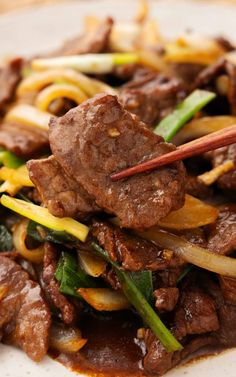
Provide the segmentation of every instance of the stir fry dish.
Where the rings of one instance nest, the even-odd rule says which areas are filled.
[[[209,142],[216,131],[223,131],[236,124],[236,46],[222,37],[205,37],[189,32],[172,41],[162,36],[155,21],[148,16],[148,5],[142,0],[135,20],[123,24],[110,18],[101,20],[91,16],[86,18],[84,34],[66,42],[56,51],[31,57],[16,57],[3,63],[0,72],[0,194],[0,342],[21,348],[33,361],[40,362],[47,354],[72,370],[94,376],[161,376],[176,365],[206,354],[219,352],[236,344],[236,142],[216,149],[211,143],[207,152],[199,152],[153,169],[121,179],[113,179],[112,174],[175,151],[187,143],[205,138]]]

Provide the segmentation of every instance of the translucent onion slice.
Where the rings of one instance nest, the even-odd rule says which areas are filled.
[[[90,252],[80,250],[79,253],[79,258],[81,266],[87,274],[94,277],[98,277],[102,275],[105,272],[107,264],[106,261]]]
[[[178,145],[182,144],[190,140],[192,140],[222,129],[229,126],[236,124],[236,116],[213,116],[211,117],[204,117],[193,120],[184,126],[173,139],[173,142]]]
[[[34,187],[34,185],[31,180],[30,180],[28,171],[26,165],[22,165],[17,169],[13,169],[5,167],[0,168],[0,180],[7,181],[15,185],[22,186],[30,187]]]
[[[15,196],[17,193],[18,192],[22,189],[22,185],[14,184],[8,181],[4,181],[0,186],[0,193],[7,193],[11,196]]]
[[[35,92],[39,91],[46,86],[56,82],[65,82],[76,85],[79,88],[89,96],[93,96],[98,93],[105,92],[116,95],[117,91],[108,85],[98,80],[90,78],[83,74],[72,69],[67,68],[67,69],[56,68],[54,69],[50,69],[42,72],[38,72],[33,74],[22,81],[19,85],[17,91],[17,96],[22,96],[29,92]]]
[[[213,253],[209,250],[193,244],[180,237],[176,236],[172,234],[155,229],[137,233],[147,239],[151,240],[155,242],[159,245],[166,249],[172,250],[176,254],[188,262],[192,264],[202,268],[219,274],[225,276],[236,278],[236,259]]]
[[[208,186],[214,183],[219,177],[228,172],[234,168],[234,163],[232,160],[228,160],[221,164],[222,165],[217,166],[211,170],[203,174],[198,176],[198,180],[199,180],[203,183]]]
[[[120,292],[114,291],[108,288],[80,288],[79,290],[78,288],[78,293],[82,296],[84,300],[88,303],[95,309],[99,311],[114,311],[126,309],[130,307],[130,303],[129,302],[122,292]]]
[[[200,36],[200,35],[192,33],[185,33],[184,35],[177,39],[175,43],[172,42],[165,45],[166,55],[166,59],[168,62],[187,63],[196,63],[205,65],[213,63],[215,60],[224,54],[223,50],[217,42],[212,39]]]
[[[170,212],[168,216],[159,221],[158,225],[165,228],[180,230],[185,229],[191,229],[210,224],[216,221],[218,216],[218,212],[217,208],[207,204],[200,200],[190,195],[185,195],[185,203],[183,207],[178,210]]]
[[[6,195],[2,195],[0,201],[2,205],[19,214],[40,224],[54,230],[59,231],[64,231],[72,235],[77,238],[83,242],[86,240],[89,230],[87,226],[73,219],[68,217],[60,218],[52,215],[47,209],[26,201],[10,197]]]
[[[44,249],[43,245],[35,249],[28,249],[26,245],[27,230],[28,220],[25,219],[16,224],[16,225],[13,232],[13,243],[15,248],[20,255],[25,259],[33,263],[41,263],[43,260],[44,253]]]
[[[67,327],[63,325],[54,323],[51,328],[50,333],[50,345],[52,348],[57,350],[61,352],[70,353],[75,353],[79,351],[87,342],[87,339],[83,339],[81,333],[81,332],[78,328],[72,327]]]
[[[25,125],[32,126],[40,128],[44,130],[48,130],[49,121],[51,116],[52,115],[48,113],[40,110],[33,106],[25,104],[19,104],[12,108],[7,114],[5,118],[6,121],[12,121],[21,123]]]
[[[51,102],[59,98],[67,98],[71,100],[72,100],[79,105],[79,104],[88,99],[88,98],[81,89],[75,86],[76,85],[66,84],[52,84],[41,91],[36,98],[35,104],[38,109],[42,111],[47,111],[49,106]]]
[[[138,62],[138,55],[134,53],[125,53],[115,53],[93,54],[76,55],[66,56],[62,56],[53,58],[37,59],[32,60],[32,68],[36,70],[43,70],[53,68],[71,68],[84,73],[95,74],[110,73],[116,65],[121,65],[130,63],[134,63]]]

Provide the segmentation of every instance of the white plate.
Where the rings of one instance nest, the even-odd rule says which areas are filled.
[[[16,54],[23,54],[28,55],[55,48],[64,39],[78,33],[82,27],[83,17],[88,14],[94,14],[98,16],[111,15],[118,19],[131,19],[136,9],[136,2],[125,0],[114,1],[108,0],[73,1],[69,3],[45,7],[37,7],[20,12],[16,12],[0,17],[0,57]],[[215,5],[180,1],[173,2],[165,0],[152,2],[152,16],[156,18],[164,35],[173,36],[189,28],[210,35],[217,35],[222,34],[233,38],[236,34],[236,6]],[[75,375],[60,364],[48,358],[38,364],[34,363],[22,352],[11,347],[0,345],[0,377],[71,377]],[[171,371],[165,376],[172,377],[181,377],[185,374],[189,377],[205,377],[209,376],[220,377],[236,377],[236,350],[230,350],[216,357],[211,357]]]

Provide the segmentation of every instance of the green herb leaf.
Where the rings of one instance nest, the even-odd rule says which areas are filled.
[[[4,225],[0,225],[0,251],[11,251],[13,248],[12,236],[5,226]]]
[[[111,260],[107,252],[103,249],[97,244],[93,243],[92,245],[95,251],[96,251],[108,262],[112,265],[116,272],[118,278],[120,282],[124,293],[130,302],[135,308],[146,324],[150,327],[153,332],[158,338],[168,352],[171,352],[182,349],[182,346],[172,334],[166,327],[157,314],[153,309],[146,299],[142,293],[138,288],[128,273],[120,269],[119,265]]]
[[[153,283],[152,272],[150,271],[141,271],[139,272],[130,272],[130,276],[133,281],[137,287],[146,299],[150,304],[153,302]]]
[[[207,104],[211,101],[216,97],[215,93],[203,90],[196,90],[188,96],[183,102],[181,102],[171,114],[164,118],[154,130],[155,133],[163,137],[166,141],[170,141],[173,137],[184,125],[188,121],[193,117],[193,115],[203,108]]]
[[[1,148],[0,151],[0,164],[5,166],[9,168],[16,169],[25,163],[24,162],[24,161],[11,152],[9,151],[7,151]]]
[[[52,242],[58,244],[74,244],[78,243],[78,240],[77,240],[72,236],[62,231],[55,231],[46,227],[43,226],[31,220],[30,220],[28,224],[27,230],[27,234],[31,237],[39,242]]]
[[[66,294],[79,298],[81,296],[77,292],[78,288],[93,288],[97,287],[96,281],[84,272],[78,265],[75,257],[69,253],[65,252],[62,252],[57,269],[55,274],[55,278],[59,281],[60,285],[60,292]]]

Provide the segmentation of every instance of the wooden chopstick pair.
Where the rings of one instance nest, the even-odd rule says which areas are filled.
[[[180,146],[174,151],[155,158],[153,159],[113,174],[111,176],[111,180],[116,181],[125,178],[127,178],[137,174],[147,172],[172,163],[178,161],[203,153],[214,150],[218,148],[226,146],[232,144],[236,142],[236,125],[232,125],[234,126],[227,127],[221,130],[202,137],[193,141],[187,143]]]

